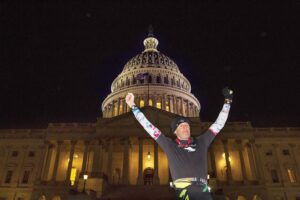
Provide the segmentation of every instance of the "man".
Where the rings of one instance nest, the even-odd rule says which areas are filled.
[[[126,102],[131,109],[134,115],[138,121],[149,134],[158,144],[163,149],[167,156],[170,170],[173,182],[171,184],[175,189],[177,199],[182,200],[192,200],[205,199],[210,200],[212,198],[209,192],[209,188],[207,185],[207,153],[209,145],[224,126],[227,119],[232,101],[232,91],[227,88],[223,88],[223,93],[225,100],[223,107],[215,123],[213,123],[205,133],[195,138],[191,137],[190,130],[190,126],[188,118],[180,116],[175,119],[171,124],[172,131],[177,137],[175,141],[163,135],[160,130],[150,123],[144,115],[134,103],[134,96],[132,93],[128,93],[126,97]]]

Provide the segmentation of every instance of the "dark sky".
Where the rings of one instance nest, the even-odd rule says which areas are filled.
[[[300,126],[300,94],[299,21],[300,17],[299,10],[300,5],[289,1],[276,2],[246,1],[235,3],[224,1],[165,1],[92,1],[81,3],[77,1],[51,1],[46,2],[36,1],[1,1],[0,6],[0,128],[31,128],[46,127],[48,122],[95,122],[97,117],[101,116],[101,103],[110,92],[111,83],[122,70],[128,60],[143,50],[142,40],[147,36],[148,24],[153,24],[155,37],[160,41],[158,49],[177,63],[181,71],[189,80],[192,86],[192,91],[202,104],[201,117],[202,121],[212,121],[216,119],[223,102],[221,90],[227,84],[234,89],[234,101],[229,121],[251,121],[254,126]]]

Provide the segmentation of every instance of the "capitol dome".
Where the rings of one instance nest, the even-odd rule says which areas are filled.
[[[125,98],[126,94],[130,92],[135,95],[135,102],[139,107],[150,106],[183,116],[192,117],[198,117],[201,107],[199,102],[195,96],[191,92],[191,87],[190,83],[184,75],[180,71],[178,66],[172,59],[158,51],[157,47],[159,42],[150,31],[147,38],[143,42],[145,48],[144,51],[130,59],[125,65],[121,73],[116,77],[111,86],[111,93],[105,99],[102,104],[103,118],[110,118],[129,112],[130,108],[126,105]]]

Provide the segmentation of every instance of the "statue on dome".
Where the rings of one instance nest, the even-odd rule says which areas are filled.
[[[171,185],[175,190],[177,200],[193,200],[200,199],[211,200],[212,198],[210,193],[210,189],[207,183],[207,178],[208,174],[207,169],[207,154],[209,146],[214,139],[219,133],[226,123],[229,113],[234,92],[227,87],[222,90],[223,95],[225,98],[224,104],[218,117],[205,133],[195,138],[191,136],[190,129],[190,122],[187,117],[179,116],[172,121],[171,126],[172,133],[176,134],[176,139],[174,140],[165,136],[160,130],[151,123],[134,103],[134,94],[130,93],[127,94],[125,99],[127,104],[131,109],[136,119],[165,152],[167,156],[172,179]]]

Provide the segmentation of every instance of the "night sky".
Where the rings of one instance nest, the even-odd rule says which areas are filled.
[[[127,61],[134,56],[144,50],[142,43],[147,36],[149,23],[153,25],[155,37],[159,40],[158,50],[173,59],[192,85],[192,92],[199,100],[202,106],[201,121],[214,121],[223,105],[222,88],[227,85],[233,88],[234,92],[233,106],[228,121],[250,121],[254,127],[277,127],[300,126],[300,80],[299,33],[300,5],[291,1],[274,2],[274,1],[263,2],[255,0],[231,3],[227,1],[175,1],[84,1],[67,1],[47,1],[7,1],[0,2],[0,128],[46,128],[49,122],[95,122],[101,115],[101,103],[110,92],[111,83],[122,70]]]

